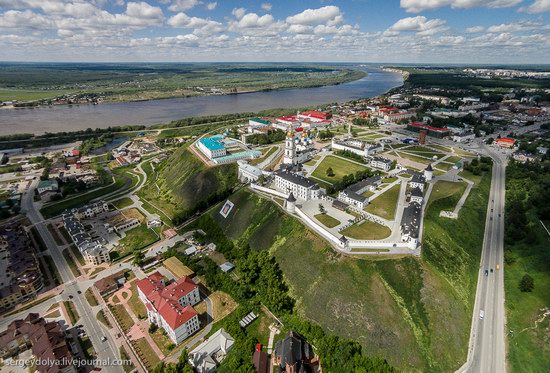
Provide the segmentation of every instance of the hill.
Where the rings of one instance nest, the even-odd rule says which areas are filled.
[[[238,182],[236,164],[229,164],[209,168],[198,159],[185,146],[179,148],[167,159],[159,165],[148,171],[149,178],[147,186],[140,192],[147,200],[152,202],[173,219],[175,223],[199,210],[203,210],[208,206],[230,195]]]
[[[463,235],[464,231],[477,232],[483,230],[491,174],[486,174],[474,188],[456,221],[439,218],[439,211],[455,205],[460,195],[455,194],[431,201],[426,220],[424,253],[422,258],[404,257],[375,257],[359,258],[340,255],[298,221],[285,214],[272,202],[263,200],[244,189],[228,198],[236,204],[229,217],[224,219],[217,208],[210,213],[227,237],[237,243],[250,243],[251,248],[269,248],[284,274],[285,279],[296,302],[296,312],[301,316],[320,325],[327,333],[357,340],[369,356],[383,356],[391,364],[405,371],[424,372],[448,372],[456,370],[465,361],[476,280],[475,275],[481,247],[480,235]],[[263,245],[254,244],[254,237],[262,237]]]

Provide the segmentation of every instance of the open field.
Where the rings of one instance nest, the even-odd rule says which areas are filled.
[[[141,318],[142,318],[147,316],[147,312],[145,306],[141,300],[140,301],[139,297],[135,280],[131,285],[130,291],[131,289],[132,294],[129,300],[128,299],[128,304],[131,310],[135,315],[136,317]]]
[[[379,216],[385,219],[389,220],[393,220],[395,217],[395,213],[401,185],[397,184],[373,200],[365,209],[366,211]]]
[[[363,240],[380,240],[388,237],[392,234],[390,228],[380,224],[366,220],[363,220],[362,222],[353,225],[341,231],[340,233],[347,237],[354,239]]]
[[[13,100],[26,101],[53,97],[68,93],[79,94],[101,94],[108,101],[140,100],[201,95],[207,94],[211,88],[221,89],[224,93],[256,91],[271,89],[312,87],[344,83],[364,77],[366,73],[343,66],[328,66],[305,64],[297,65],[293,64],[284,66],[266,63],[261,65],[241,64],[167,64],[159,63],[137,64],[99,64],[91,63],[75,65],[70,63],[42,64],[26,64],[2,63],[0,74],[0,100]],[[55,89],[62,86],[63,90]],[[195,89],[189,87],[201,87]]]
[[[339,181],[346,175],[350,174],[354,174],[358,171],[362,171],[368,168],[343,159],[332,156],[326,156],[323,160],[317,167],[313,173],[312,176],[331,183]],[[328,176],[326,170],[332,168],[335,176]]]
[[[314,217],[325,226],[329,228],[332,228],[338,226],[341,222],[338,220],[329,215],[325,214],[318,214],[314,216]]]
[[[138,354],[140,358],[148,369],[151,370],[160,362],[159,358],[152,348],[150,346],[148,342],[144,337],[136,341],[131,341]]]
[[[120,257],[136,249],[140,249],[145,247],[159,240],[157,233],[153,229],[147,228],[146,224],[142,224],[124,232],[126,236],[124,238],[120,239],[116,247],[116,251],[117,251]]]
[[[118,209],[122,209],[129,206],[133,204],[133,200],[132,199],[128,197],[123,197],[125,198],[122,198],[113,202],[113,205]]]
[[[403,152],[407,150],[403,150],[403,151],[397,153],[398,156],[402,158],[408,159],[412,161],[428,165],[434,161],[430,158],[430,159],[415,155],[413,153],[409,154]]]

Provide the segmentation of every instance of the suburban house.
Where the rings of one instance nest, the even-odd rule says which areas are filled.
[[[222,328],[221,328],[213,334],[205,341],[198,346],[189,353],[189,362],[198,373],[207,373],[214,372],[216,368],[225,358],[228,352],[232,349],[235,342],[233,338]]]
[[[100,294],[100,295],[104,297],[114,292],[125,283],[126,279],[125,275],[126,271],[122,270],[99,280],[94,283],[94,285]]]
[[[172,341],[176,344],[180,343],[188,337],[198,331],[200,326],[197,312],[191,307],[200,301],[199,288],[189,277],[183,277],[172,283],[167,285],[164,277],[158,271],[141,280],[136,283],[140,300],[145,304],[149,321],[163,328]]]

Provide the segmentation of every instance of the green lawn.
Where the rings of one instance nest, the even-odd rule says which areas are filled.
[[[387,238],[391,235],[391,229],[383,225],[373,222],[366,220],[361,222],[353,225],[347,228],[340,232],[342,234],[347,237],[354,239],[363,240],[379,240]]]
[[[437,181],[433,187],[427,207],[430,207],[433,202],[437,200],[442,199],[448,198],[452,196],[454,200],[458,201],[464,192],[466,188],[467,184],[463,182]],[[456,207],[451,205],[450,211]]]
[[[401,185],[397,184],[373,200],[365,209],[368,212],[379,216],[385,219],[389,220],[393,220],[395,217],[395,213],[400,190]]]
[[[48,224],[47,227],[47,228],[57,245],[60,246],[64,245],[64,243],[57,231],[53,226],[52,224]]]
[[[430,149],[431,148],[444,152],[451,152],[452,150],[452,148],[445,146],[437,144],[429,144],[427,145]]]
[[[133,200],[132,199],[128,197],[124,197],[111,203],[118,209],[122,209],[126,207],[130,206],[133,204]]]
[[[136,282],[134,281],[131,286],[132,295],[129,300],[128,303],[129,306],[132,311],[138,318],[142,318],[146,317],[147,313],[147,312],[143,303],[139,298],[137,290]]]
[[[70,250],[73,255],[77,260],[79,262],[80,266],[84,266],[85,264],[85,260],[82,254],[74,244],[71,244],[69,247]],[[72,242],[72,241],[73,240],[69,241]]]
[[[448,171],[452,169],[454,165],[454,164],[447,163],[445,163],[445,161],[438,163],[432,167],[446,171]]]
[[[138,354],[140,358],[149,370],[152,370],[160,361],[158,356],[150,346],[148,341],[144,337],[136,341],[131,341]]]
[[[339,158],[332,156],[326,156],[323,160],[316,168],[312,175],[320,179],[331,183],[339,181],[346,175],[350,174],[354,174],[358,171],[361,171],[367,169],[367,167]],[[332,168],[335,176],[327,176],[327,172],[326,172],[328,168]]]
[[[125,232],[126,236],[124,238],[120,239],[116,247],[116,251],[122,256],[136,249],[140,249],[145,247],[159,240],[159,238],[153,229],[147,228],[146,224],[142,224]]]
[[[320,222],[324,225],[329,228],[332,228],[338,226],[341,222],[338,220],[329,215],[325,214],[318,214],[314,216],[319,222]]]
[[[85,291],[85,297],[91,307],[99,305],[98,304],[98,302],[93,292],[91,287]]]
[[[447,158],[446,157],[445,161],[448,162],[455,164],[457,162],[462,160],[463,158],[456,156],[451,156]]]
[[[96,319],[102,323],[108,328],[112,328],[112,326],[108,320],[105,315],[105,313],[103,310],[99,310],[96,316]]]
[[[399,152],[398,155],[400,157],[406,159],[408,159],[412,161],[428,165],[434,161],[431,159],[419,157],[419,156],[411,154],[407,154],[403,152]]]
[[[79,277],[80,276],[80,272],[77,266],[72,257],[69,253],[69,251],[68,249],[64,249],[62,253],[72,272],[75,277]]]
[[[268,158],[274,153],[278,150],[278,147],[274,146],[273,147],[267,148],[264,150],[261,157],[255,159],[251,159],[247,161],[252,165],[257,165],[259,164]]]
[[[64,301],[65,308],[69,317],[70,321],[72,325],[75,325],[80,317],[78,314],[72,301]]]
[[[134,324],[134,322],[123,305],[117,304],[113,305],[109,304],[109,308],[113,314],[115,318],[120,325],[123,331],[127,333]]]

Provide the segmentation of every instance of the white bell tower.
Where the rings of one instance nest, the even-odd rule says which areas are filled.
[[[297,164],[296,153],[296,146],[294,140],[294,134],[291,127],[289,125],[289,128],[285,142],[285,148],[283,162],[285,164],[290,164],[294,165]]]

